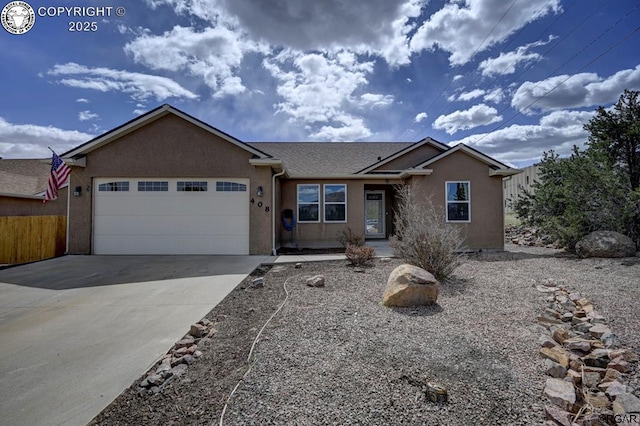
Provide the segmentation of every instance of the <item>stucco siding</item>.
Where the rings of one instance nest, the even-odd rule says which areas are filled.
[[[0,216],[46,216],[50,215],[57,216],[66,216],[67,212],[67,188],[59,190],[58,199],[45,203],[40,199],[29,199],[17,197],[0,196]]]
[[[504,219],[502,207],[502,177],[489,177],[489,166],[473,158],[462,152],[456,152],[429,166],[433,171],[432,175],[423,177],[414,177],[412,180],[418,188],[431,196],[433,202],[442,213],[446,214],[445,187],[446,181],[466,181],[470,182],[471,218],[470,223],[454,224],[462,229],[465,240],[464,244],[467,249],[474,250],[481,249],[504,250]]]
[[[386,184],[400,183],[385,179],[375,180],[330,179],[322,180],[293,179],[282,181],[279,207],[278,212],[278,221],[281,221],[283,209],[293,209],[297,223],[294,233],[295,242],[299,248],[340,247],[338,239],[344,229],[348,227],[356,234],[364,235],[365,231],[364,210],[364,199],[365,185]],[[347,223],[326,223],[322,218],[323,204],[323,188],[324,184],[347,184]],[[300,223],[298,218],[297,203],[297,188],[298,184],[320,184],[320,223]],[[284,230],[279,222],[278,229],[279,242],[283,247],[290,244],[291,233]]]
[[[442,151],[437,149],[431,145],[425,144],[373,170],[375,171],[388,170],[402,170],[414,167],[423,162],[441,153]]]
[[[70,252],[74,254],[90,254],[92,250],[92,227],[93,179],[111,177],[139,178],[180,177],[191,178],[206,177],[250,178],[250,198],[254,198],[254,203],[250,205],[250,254],[269,254],[271,245],[270,241],[271,229],[270,202],[271,198],[270,185],[271,169],[267,167],[254,167],[249,164],[251,153],[216,136],[176,116],[170,114],[156,120],[97,149],[87,155],[85,168],[75,167],[70,186],[82,185],[84,191],[81,197],[72,197],[70,209]],[[263,196],[257,201],[256,193],[259,186],[263,188]]]

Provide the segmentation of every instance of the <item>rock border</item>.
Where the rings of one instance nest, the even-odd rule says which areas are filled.
[[[163,387],[182,376],[186,371],[189,366],[196,362],[196,360],[202,356],[202,352],[199,350],[198,345],[210,339],[217,331],[214,327],[216,324],[204,318],[195,324],[191,325],[190,330],[182,339],[175,343],[169,351],[156,363],[154,367],[148,370],[145,378],[138,383],[138,392],[142,393],[155,394],[160,392]]]
[[[551,404],[545,406],[545,426],[589,426],[635,424],[640,423],[640,399],[635,396],[627,385],[627,375],[637,367],[639,356],[629,350],[620,347],[620,340],[609,327],[606,319],[595,310],[591,301],[577,292],[573,292],[561,286],[553,280],[548,279],[536,285],[537,291],[547,294],[548,305],[542,314],[537,318],[537,322],[549,331],[539,338],[540,354],[544,359],[544,371],[550,378],[546,381],[543,393]]]

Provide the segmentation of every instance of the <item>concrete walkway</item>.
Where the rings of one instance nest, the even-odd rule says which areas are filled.
[[[203,317],[264,260],[266,256],[68,256],[0,271],[0,414],[0,425],[85,425],[146,370],[189,330],[189,326]]]
[[[269,257],[267,263],[288,263],[311,262],[320,261],[341,260],[345,260],[346,258],[344,254],[310,254],[308,255],[282,255]],[[365,244],[375,249],[376,253],[376,257],[394,257],[388,240],[367,240]]]

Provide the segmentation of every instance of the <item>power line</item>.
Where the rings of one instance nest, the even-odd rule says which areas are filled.
[[[475,145],[513,120],[515,118],[544,98],[560,86],[578,74],[573,74],[556,85],[543,95],[533,101],[520,111],[518,111],[507,120],[503,122],[498,126],[486,133],[481,137],[473,142]],[[635,29],[619,40],[595,58],[580,68],[577,72],[578,73],[585,69],[588,66],[594,63],[610,52],[612,50],[624,42],[634,34],[640,30],[640,26]]]

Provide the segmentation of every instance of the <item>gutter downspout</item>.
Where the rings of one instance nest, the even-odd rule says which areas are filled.
[[[275,202],[276,188],[275,184],[276,182],[276,178],[285,174],[286,170],[283,168],[281,172],[277,173],[272,176],[272,188],[271,186],[272,194],[272,204],[271,202],[272,207],[271,212],[272,210],[272,255],[275,256],[277,252],[276,247],[276,215]]]

